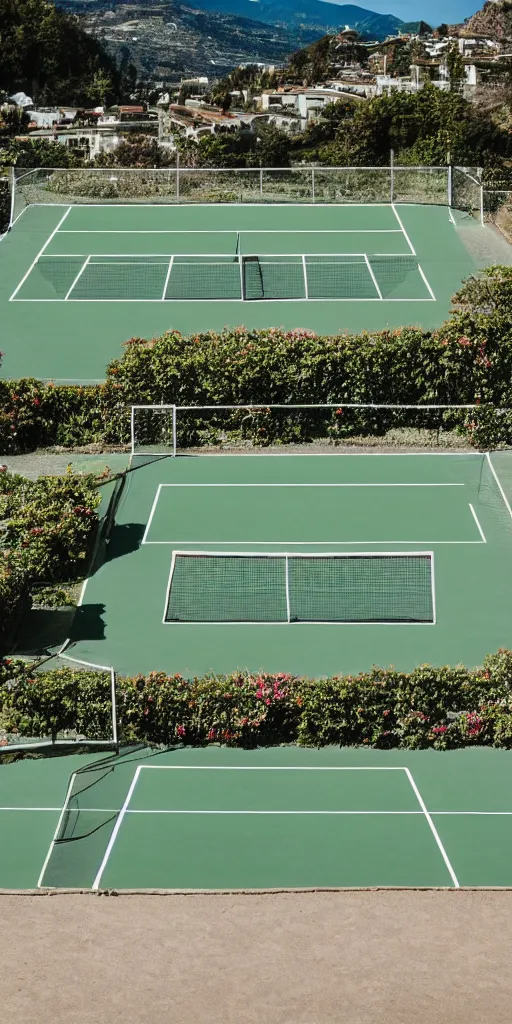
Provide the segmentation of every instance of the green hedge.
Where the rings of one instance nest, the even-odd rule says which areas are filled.
[[[314,747],[328,744],[410,749],[448,749],[477,744],[512,748],[512,651],[501,650],[485,659],[482,669],[469,670],[461,666],[437,668],[424,665],[410,673],[378,669],[356,676],[340,676],[316,681],[284,675],[238,673],[185,680],[181,676],[155,672],[146,677],[118,677],[117,694],[121,741],[160,745],[220,743],[244,747],[290,743]],[[106,674],[68,669],[33,672],[18,660],[0,660],[0,732],[24,736],[55,735],[61,730],[77,730],[89,739],[104,739],[111,735],[109,683]]]
[[[91,476],[68,475],[57,477],[41,477],[34,481],[1,469],[0,474],[0,653],[8,650],[19,620],[30,604],[30,591],[35,584],[54,584],[82,577],[87,569],[87,560],[98,525],[97,509],[100,503],[97,481]]]
[[[125,344],[124,354],[108,366],[105,384],[83,387],[46,385],[36,380],[0,381],[0,453],[32,451],[36,446],[125,445],[129,442],[129,408],[131,404],[164,404],[189,405],[305,403],[468,404],[479,403],[487,410],[479,415],[475,428],[471,416],[462,430],[477,447],[491,446],[497,431],[504,442],[512,442],[512,421],[492,421],[489,407],[512,407],[512,268],[489,268],[479,283],[470,282],[459,292],[457,310],[439,330],[431,332],[408,328],[356,335],[316,336],[311,331],[274,328],[258,331],[239,328],[184,337],[174,330],[150,341],[133,339]],[[178,444],[212,444],[211,431],[192,414],[180,418]],[[309,421],[301,440],[325,431],[325,422]],[[276,440],[266,429],[260,435],[258,422],[250,435],[258,443]],[[384,425],[373,417],[357,426],[376,434]],[[334,439],[343,439],[344,433],[337,424]],[[347,421],[348,432],[355,425]]]

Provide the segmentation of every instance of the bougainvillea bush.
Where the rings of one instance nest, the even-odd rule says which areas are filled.
[[[116,679],[120,741],[166,746],[179,744],[200,745],[218,743],[242,747],[294,743],[306,746],[343,745],[411,749],[451,749],[474,744],[512,748],[512,651],[502,650],[487,657],[479,669],[422,666],[410,673],[376,669],[357,675],[314,680],[279,674],[237,672],[228,676],[209,676],[189,680],[162,672]],[[62,669],[37,671],[18,660],[0,660],[0,733],[24,736],[55,735],[62,730],[72,730],[93,740],[111,736],[110,686],[106,673]]]
[[[468,416],[461,427],[466,441],[479,448],[512,441],[512,418],[492,414],[492,407],[512,408],[512,267],[493,267],[467,282],[456,296],[454,310],[445,324],[431,332],[411,327],[354,335],[341,332],[326,338],[304,329],[286,331],[278,327],[258,331],[239,327],[217,332],[209,331],[185,337],[173,329],[153,340],[131,339],[124,347],[124,354],[107,367],[105,384],[86,386],[58,386],[34,380],[0,381],[0,452],[22,452],[45,446],[128,445],[130,434],[130,404],[220,405],[241,404],[262,406],[303,403],[327,403],[442,404],[478,404],[482,410]],[[208,431],[200,431],[192,413],[182,423],[187,427],[182,443],[212,443]],[[268,431],[268,423],[257,422],[251,436],[254,443],[267,443],[281,439]],[[334,424],[334,440],[343,440],[346,417]],[[357,426],[377,432],[384,425],[369,418]],[[307,430],[324,429],[325,423],[310,420]]]

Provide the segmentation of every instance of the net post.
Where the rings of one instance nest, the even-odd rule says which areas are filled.
[[[131,455],[133,456],[135,453],[135,408],[132,404],[130,415],[130,422],[131,444]]]
[[[430,566],[431,595],[432,607],[432,622],[435,626],[437,620],[436,609],[436,593],[435,584],[434,561],[434,552],[429,552]]]
[[[176,458],[177,446],[177,409],[176,405],[173,405],[172,410],[172,446],[173,444],[172,456]]]
[[[311,193],[312,203],[314,204],[316,200],[315,189],[315,169],[314,167],[311,169],[312,173],[311,185],[312,187],[312,195]]]
[[[390,148],[390,201],[392,205],[394,201],[394,150]]]
[[[112,734],[113,742],[116,752],[119,748],[118,729],[117,706],[116,683],[116,674],[114,668],[110,668],[111,682],[111,692],[112,714]]]
[[[309,299],[308,286],[307,270],[306,261],[306,255],[302,253],[302,264],[304,281],[305,299]]]
[[[245,293],[244,280],[244,270],[243,257],[240,253],[237,258],[238,258],[240,274],[240,278],[241,296],[242,301],[245,301],[246,297]]]
[[[286,600],[287,618],[287,622],[290,623],[291,621],[290,598],[289,577],[289,557],[288,553],[285,553],[285,578]]]

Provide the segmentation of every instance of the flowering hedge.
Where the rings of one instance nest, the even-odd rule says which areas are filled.
[[[130,404],[220,405],[239,404],[313,403],[480,404],[483,412],[463,426],[469,441],[479,447],[492,446],[496,439],[512,442],[512,420],[491,417],[490,406],[512,407],[512,267],[489,268],[478,282],[467,282],[456,297],[457,308],[440,330],[429,332],[410,327],[356,335],[315,336],[310,330],[273,328],[257,331],[242,327],[184,337],[174,329],[153,340],[132,339],[124,346],[124,354],[107,367],[105,384],[84,387],[46,385],[34,379],[0,382],[0,451],[8,454],[53,445],[71,447],[94,443],[108,446],[128,444]],[[185,424],[188,442],[199,443],[191,414]],[[378,432],[379,425],[370,421],[362,426]],[[200,443],[211,443],[207,431]],[[307,428],[314,431],[314,421]]]
[[[85,575],[86,562],[98,523],[97,508],[101,501],[94,477],[70,474],[58,477],[41,477],[34,481],[1,469],[0,474],[0,610],[0,651],[5,651],[12,637],[13,630],[30,601],[30,591],[34,584],[53,584]]]
[[[290,743],[306,746],[345,745],[410,749],[449,749],[475,744],[512,748],[512,651],[502,650],[486,658],[482,667],[471,671],[461,666],[437,668],[424,665],[409,673],[374,668],[368,673],[317,680],[281,675],[240,673],[191,679],[153,671],[149,676],[119,677],[117,683],[119,726],[121,741],[160,745],[221,743],[241,747]],[[36,672],[17,660],[0,660],[0,732],[36,737],[74,729],[92,740],[111,736],[109,683],[105,674],[69,669]]]

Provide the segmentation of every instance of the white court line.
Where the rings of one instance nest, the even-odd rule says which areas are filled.
[[[139,765],[136,770],[124,802],[120,811],[112,832],[109,842],[97,873],[92,885],[92,889],[98,889],[100,885],[101,879],[116,840],[130,801],[132,797],[143,766]]]
[[[273,299],[265,300],[266,305],[270,305],[274,302],[282,305],[288,303],[318,302],[327,303],[369,302],[418,303],[432,302],[432,298],[385,298],[381,300],[377,298],[314,298]],[[218,299],[214,298],[200,299],[181,299],[175,298],[171,300],[153,299],[132,299],[128,298],[122,299],[108,298],[106,299],[71,299],[67,300],[79,303],[137,303],[142,304],[167,302],[171,301],[183,303],[189,302],[195,305],[199,303],[237,303],[257,301],[261,300],[235,298]],[[40,299],[20,298],[12,298],[8,301],[23,302],[41,302],[54,303],[63,302],[63,299],[44,298]]]
[[[64,229],[59,233],[82,234],[148,234],[152,235],[167,234],[173,235],[178,234],[225,234],[230,235],[236,233],[237,229],[197,229],[176,228],[172,229]],[[240,233],[247,234],[274,234],[278,235],[285,234],[346,234],[402,233],[401,229],[295,229],[263,229],[243,228]]]
[[[400,228],[405,238],[410,249],[412,254],[416,256],[416,252],[406,231],[402,221],[398,214],[394,203],[392,203],[391,208],[400,226]]]
[[[172,765],[144,765],[140,767],[144,770],[171,771],[181,770],[186,771],[303,771],[321,772],[326,771],[406,771],[405,766],[306,766],[300,765],[296,766],[280,765],[276,766],[244,765],[186,765],[174,764]]]
[[[60,221],[49,236],[45,243],[38,253],[25,274],[10,297],[9,301],[13,301],[15,297],[30,274],[40,258],[43,254],[64,221],[69,214],[72,207],[68,206]]]
[[[365,261],[366,265],[371,277],[374,286],[377,292],[379,298],[382,302],[383,297],[374,273],[367,255],[365,253]]]
[[[435,295],[425,274],[420,264],[418,262],[417,268],[428,290],[432,300],[437,301]]]
[[[483,530],[479,521],[473,505],[469,502],[469,507],[481,537],[483,543],[487,543]]]
[[[68,301],[70,296],[76,285],[78,281],[86,269],[88,265],[91,258],[89,255],[81,267],[78,273],[73,281],[64,298],[64,301]]]
[[[65,797],[65,800],[61,810],[50,845],[43,863],[36,887],[38,888],[42,887],[42,881],[48,864],[53,851],[58,833],[67,808],[68,803],[76,775],[76,772],[71,775]]]
[[[443,488],[465,487],[465,483],[351,483],[347,482],[337,483],[252,483],[216,483],[164,483],[159,485],[159,489],[164,488],[259,488],[309,488],[313,489],[322,488],[426,488],[430,487]]]
[[[415,782],[410,769],[406,767],[405,770],[406,774],[434,838],[446,866],[455,888],[460,888],[459,882],[447,854],[430,814],[424,802],[420,792]]]
[[[454,226],[456,226],[456,222],[453,216],[452,210],[450,209],[448,210],[449,214],[449,218],[451,222]]]
[[[332,814],[355,815],[404,815],[423,816],[424,812],[420,810],[330,810],[311,810],[251,811],[247,810],[229,811],[225,810],[209,811],[204,811],[181,809],[132,809],[128,808],[125,812],[127,816],[139,815],[164,814],[201,814],[206,813],[223,814],[249,814],[253,813],[270,814]],[[430,816],[461,816],[512,817],[512,811],[449,810],[429,810]],[[24,806],[0,806],[0,813],[6,812],[57,813],[63,809],[59,806],[54,807]],[[120,807],[85,807],[79,809],[79,815],[96,814],[120,814]]]
[[[164,284],[162,296],[162,300],[165,300],[169,281],[173,265],[174,260],[174,256],[171,256],[168,267]]]
[[[368,540],[294,541],[288,540],[284,541],[256,540],[252,539],[232,541],[226,540],[205,540],[173,539],[164,541],[151,541],[145,540],[141,542],[150,545],[203,545],[207,547],[213,547],[221,544],[232,545],[236,544],[259,547],[270,546],[278,546],[282,548],[300,546],[313,546],[326,547],[334,544],[341,547],[359,545],[357,546],[396,545],[404,546],[413,545],[424,546],[439,545],[462,545],[479,546],[485,541],[475,540],[437,540]]]
[[[496,482],[504,502],[507,510],[512,519],[512,509],[506,496],[500,481],[495,470],[490,457],[490,453],[486,452],[486,457],[492,474]]]
[[[147,538],[151,525],[156,509],[160,497],[160,493],[163,485],[159,484],[156,491],[151,508],[149,517],[143,537],[141,543],[143,544],[147,543]]]

